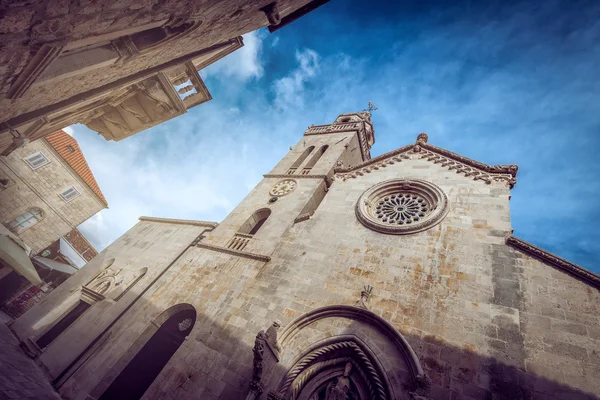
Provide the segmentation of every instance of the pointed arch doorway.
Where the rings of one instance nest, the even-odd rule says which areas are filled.
[[[130,358],[126,365],[98,399],[103,400],[131,400],[141,398],[183,342],[194,326],[196,318],[196,312],[193,306],[186,304],[178,304],[161,313],[138,339],[124,356],[123,358]],[[139,349],[132,358],[130,354]],[[116,364],[122,365],[125,359]]]

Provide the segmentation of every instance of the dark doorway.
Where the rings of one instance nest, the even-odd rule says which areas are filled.
[[[129,400],[140,399],[176,351],[193,328],[197,314],[194,309],[190,308],[178,312],[168,318],[138,352],[101,396],[98,400],[111,400],[116,399]]]
[[[69,313],[60,320],[53,326],[42,336],[36,342],[38,346],[42,349],[46,347],[79,318],[91,305],[84,301],[80,300],[76,307],[72,309]]]

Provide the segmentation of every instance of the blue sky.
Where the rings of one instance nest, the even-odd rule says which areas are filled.
[[[331,123],[338,114],[363,109],[370,100],[380,108],[373,116],[377,141],[372,150],[373,157],[414,141],[418,132],[427,132],[431,143],[488,164],[519,164],[518,182],[512,192],[511,209],[512,223],[517,236],[595,272],[600,272],[599,194],[600,106],[600,2],[555,1],[470,3],[365,1],[335,0],[272,35],[265,30],[245,35],[245,47],[201,72],[214,100],[191,110],[185,115],[120,142],[109,142],[82,126],[71,127],[111,207],[82,225],[81,230],[101,250],[131,227],[140,215],[221,221],[301,136],[307,125]]]

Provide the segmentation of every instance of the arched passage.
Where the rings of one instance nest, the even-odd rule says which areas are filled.
[[[118,399],[129,400],[141,398],[146,391],[183,342],[186,336],[192,331],[196,318],[196,312],[193,306],[186,304],[180,304],[170,308],[159,315],[134,344],[132,350],[139,349],[99,398],[101,400],[109,400]],[[128,351],[124,358],[132,352]]]
[[[386,320],[370,311],[357,306],[335,305],[316,309],[301,316],[288,324],[278,337],[280,348],[278,369],[267,376],[263,375],[263,382],[268,393],[282,398],[298,400],[327,399],[344,394],[344,398],[385,400],[404,397],[407,391],[412,394],[426,397],[427,389],[427,380],[416,355],[404,337]]]

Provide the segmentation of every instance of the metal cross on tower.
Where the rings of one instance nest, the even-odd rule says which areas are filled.
[[[369,100],[367,109],[364,109],[363,112],[366,112],[364,111],[371,113],[373,111],[375,111],[379,109],[370,101]]]

